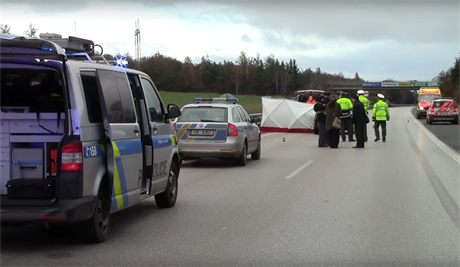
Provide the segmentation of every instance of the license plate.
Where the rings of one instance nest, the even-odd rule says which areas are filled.
[[[215,130],[205,130],[199,129],[201,130],[190,130],[190,135],[197,136],[213,136],[215,132]]]
[[[444,115],[449,115],[449,112],[446,112],[442,111],[444,112],[439,112],[439,115],[446,116]]]

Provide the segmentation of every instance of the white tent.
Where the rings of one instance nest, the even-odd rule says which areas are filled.
[[[273,99],[262,97],[262,105],[263,109],[261,125],[261,132],[305,132],[312,133],[314,128],[315,113],[313,109],[314,104],[308,104],[286,99]]]

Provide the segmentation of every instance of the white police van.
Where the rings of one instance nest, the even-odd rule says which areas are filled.
[[[206,158],[232,159],[240,166],[245,166],[247,162],[247,156],[250,155],[253,160],[259,160],[261,156],[261,133],[257,123],[260,121],[258,117],[251,118],[247,111],[239,104],[237,98],[195,98],[194,103],[183,106],[182,110],[182,114],[177,120],[175,124],[179,146],[179,153],[182,160],[190,160]]]
[[[94,51],[95,45],[92,41],[74,37],[64,38],[56,36],[47,39],[31,38],[1,34],[1,59],[0,194],[1,200],[0,211],[2,226],[42,222],[47,225],[55,223],[80,223],[87,239],[92,242],[102,242],[107,239],[110,227],[110,214],[135,205],[144,199],[154,196],[158,207],[163,208],[173,207],[177,199],[180,163],[175,132],[169,120],[180,116],[181,112],[179,106],[171,104],[165,107],[159,93],[150,77],[142,72],[122,67],[123,59],[117,59],[114,66]]]

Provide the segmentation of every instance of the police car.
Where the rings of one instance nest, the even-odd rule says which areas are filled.
[[[109,215],[132,206],[147,198],[154,197],[159,208],[169,208],[175,205],[177,198],[180,163],[175,132],[169,120],[180,116],[181,112],[179,106],[171,104],[166,107],[151,78],[143,72],[125,68],[126,60],[120,59],[110,62],[95,52],[93,41],[74,37],[64,38],[58,35],[35,38],[6,35],[0,35],[1,58],[0,177],[0,211],[2,226],[40,222],[48,226],[54,223],[78,223],[83,229],[82,233],[90,242],[104,242],[108,237],[111,223]]]
[[[427,124],[431,124],[434,122],[450,122],[453,124],[458,124],[458,119],[459,115],[458,112],[458,108],[455,102],[452,98],[442,97],[444,98],[437,98],[431,102],[430,106],[428,107],[426,120]]]
[[[237,98],[195,98],[194,103],[186,105],[182,108],[182,114],[176,121],[176,129],[178,141],[179,154],[182,160],[187,160],[207,158],[234,159],[238,165],[245,166],[247,162],[247,155],[250,154],[252,159],[259,160],[261,156],[261,135],[259,127],[257,126],[258,118],[252,119],[246,111],[238,102]]]

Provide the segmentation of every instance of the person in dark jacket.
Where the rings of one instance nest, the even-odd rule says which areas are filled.
[[[369,120],[366,120],[367,115],[365,111],[365,108],[362,102],[359,101],[359,97],[358,96],[354,96],[353,95],[352,100],[354,104],[352,109],[353,115],[352,119],[355,126],[355,130],[356,144],[357,145],[352,148],[364,148],[365,146],[365,128],[368,121]]]
[[[336,118],[340,121],[341,112],[341,108],[340,106],[336,101],[336,97],[335,95],[331,95],[330,100],[328,104],[326,104],[326,127],[328,138],[328,143],[331,149],[332,148],[338,148],[338,147],[340,140],[340,129],[335,129],[337,128],[332,127]]]
[[[326,124],[326,104],[324,95],[321,95],[318,100],[314,105],[314,108],[318,130],[319,137],[318,142],[318,147],[328,147],[326,131],[325,122]]]

